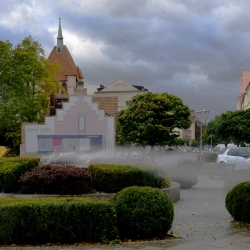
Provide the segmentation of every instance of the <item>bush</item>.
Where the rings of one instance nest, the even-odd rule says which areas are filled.
[[[32,169],[39,164],[40,159],[38,158],[15,158],[9,157],[11,158],[0,158],[0,192],[14,192],[18,191],[19,187],[18,181],[21,175],[27,171],[31,170]]]
[[[157,168],[158,166],[157,164],[150,162],[144,161],[140,159],[132,158],[111,158],[95,157],[89,161],[89,165],[96,164],[113,164],[118,165],[135,166],[145,168]]]
[[[228,193],[226,197],[226,207],[228,211],[231,215],[236,221],[240,221],[250,223],[250,181],[246,181],[248,182],[243,182],[238,184],[230,191]]]
[[[88,167],[89,172],[92,176],[93,184],[97,191],[106,192],[117,192],[127,187],[136,185],[139,186],[148,186],[160,188],[166,187],[170,184],[170,180],[161,176],[161,174],[158,170],[149,168],[149,169],[140,167],[130,166],[111,164],[93,164]]]
[[[28,193],[35,194],[33,193],[42,194],[81,194],[88,193],[93,189],[92,182],[92,178],[86,169],[73,166],[63,165],[59,166],[47,165],[39,166],[35,168],[31,171],[26,173],[21,176],[19,181],[21,193]]]
[[[172,180],[181,184],[181,189],[191,188],[192,187],[198,183],[198,172],[200,171],[201,163],[197,161],[185,161],[183,162],[179,162],[175,167],[170,170],[170,175]]]
[[[202,154],[202,161],[205,162],[216,162],[218,155],[214,152],[206,152]]]
[[[51,198],[29,199],[24,199],[2,198],[0,201],[0,244],[17,244],[24,243],[29,244],[60,243],[85,242],[114,240],[118,238],[117,223],[117,218],[114,205],[107,199],[81,198]]]
[[[111,201],[115,204],[117,212],[117,216],[118,230],[121,237],[130,238],[137,238],[158,236],[161,234],[165,234],[171,229],[174,216],[174,210],[173,205],[168,196],[157,188],[145,187],[139,187],[135,186],[133,187],[129,187],[124,189],[112,197]]]

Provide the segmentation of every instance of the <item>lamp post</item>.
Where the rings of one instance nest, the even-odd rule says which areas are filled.
[[[212,137],[213,135],[212,134],[210,135],[211,139],[211,151],[212,149]]]
[[[195,120],[197,123],[197,124],[200,128],[200,146],[199,159],[201,159],[202,145],[202,130],[203,126],[207,124],[207,121],[209,112],[205,107],[202,111],[198,109],[194,112],[196,113]]]

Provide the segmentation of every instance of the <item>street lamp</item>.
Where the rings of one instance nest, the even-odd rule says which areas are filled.
[[[202,144],[202,130],[203,126],[207,124],[207,121],[209,112],[205,107],[202,111],[198,109],[194,112],[196,113],[195,120],[197,123],[197,124],[200,128],[200,150],[199,157],[201,160]]]
[[[212,134],[210,135],[211,139],[211,151],[212,149],[212,137],[213,135]]]

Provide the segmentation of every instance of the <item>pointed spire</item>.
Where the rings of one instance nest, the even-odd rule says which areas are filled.
[[[61,53],[63,48],[63,39],[61,25],[61,19],[59,16],[59,26],[58,30],[57,43],[57,50],[56,48],[57,53]]]

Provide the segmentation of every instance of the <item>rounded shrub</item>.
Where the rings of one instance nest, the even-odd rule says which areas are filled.
[[[117,216],[118,230],[121,237],[126,238],[131,238],[152,237],[161,235],[167,233],[171,229],[174,216],[174,210],[173,205],[168,196],[160,190],[156,188],[146,187],[142,187],[134,186],[132,187],[128,187],[122,190],[110,199],[115,205],[117,212]]]
[[[20,193],[24,193],[35,194],[33,193],[42,194],[65,194],[63,195],[72,194],[79,194],[90,193],[93,187],[92,182],[92,177],[86,169],[73,166],[65,165],[56,166],[50,165],[44,165],[36,167],[32,170],[23,174],[18,181],[20,186]]]
[[[235,220],[249,223],[250,221],[250,181],[246,181],[248,182],[243,182],[238,184],[229,191],[226,197],[225,204],[226,202],[226,207],[228,211]]]

